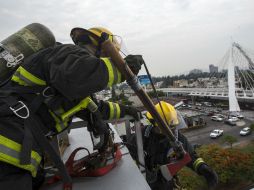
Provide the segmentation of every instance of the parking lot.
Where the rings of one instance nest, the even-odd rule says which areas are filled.
[[[247,127],[253,122],[248,119],[239,120],[236,126],[231,126],[226,124],[222,121],[212,121],[210,116],[204,116],[205,120],[207,124],[206,126],[198,129],[194,129],[190,131],[184,132],[185,135],[192,144],[207,144],[216,143],[221,144],[221,139],[226,135],[230,135],[236,137],[238,140],[237,144],[254,139],[253,134],[254,136],[254,133],[251,134],[246,136],[240,136],[240,132],[242,128]],[[209,135],[214,129],[221,129],[224,131],[222,136],[215,139],[211,139]]]

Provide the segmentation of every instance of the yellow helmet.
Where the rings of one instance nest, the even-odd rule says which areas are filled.
[[[82,28],[73,28],[71,31],[70,35],[75,44],[76,44],[79,42],[87,43],[87,44],[91,43],[96,46],[99,46],[99,42],[102,35],[102,33],[106,33],[111,41],[119,52],[120,48],[121,50],[121,44],[120,46],[121,41],[118,37],[120,36],[113,35],[113,33],[107,29],[102,27],[94,27],[87,30]]]
[[[160,101],[161,105],[160,107],[160,104],[159,103],[155,105],[155,107],[157,111],[163,120],[167,123],[172,127],[173,127],[179,124],[177,113],[174,107],[170,104],[164,101]],[[153,117],[152,116],[148,111],[146,114],[147,119],[150,121],[154,121]],[[164,111],[162,112],[161,108],[162,107],[163,110]],[[164,114],[165,114],[165,118],[164,115]],[[163,115],[163,112],[164,112],[164,113]]]

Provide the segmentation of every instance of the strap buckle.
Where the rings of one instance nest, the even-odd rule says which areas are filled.
[[[28,108],[26,104],[22,101],[18,101],[18,103],[13,106],[11,106],[9,107],[14,114],[19,117],[23,119],[27,119],[30,115],[29,109]],[[27,111],[25,113],[23,114],[19,112],[23,110]]]
[[[42,95],[46,98],[53,97],[55,94],[54,90],[49,86],[47,87],[43,90]]]

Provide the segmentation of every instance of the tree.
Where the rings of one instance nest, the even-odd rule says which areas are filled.
[[[216,171],[219,177],[219,181],[224,184],[230,185],[232,183],[238,183],[243,182],[254,181],[254,156],[252,153],[248,152],[245,151],[244,148],[238,149],[236,148],[224,149],[218,145],[214,144],[210,144],[212,145],[204,145],[197,150],[199,155]]]
[[[196,173],[187,167],[184,167],[178,174],[179,179],[182,187],[183,189],[192,190],[201,190],[206,189],[208,188],[206,182],[204,178],[200,176]]]
[[[230,144],[231,149],[233,147],[233,143],[237,142],[238,141],[236,137],[229,135],[227,135],[223,137],[222,142],[225,143]]]
[[[253,124],[249,124],[251,125],[249,126],[252,132],[253,130],[254,132],[254,123],[251,123]]]

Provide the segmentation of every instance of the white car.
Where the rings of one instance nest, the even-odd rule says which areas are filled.
[[[229,117],[235,117],[239,119],[244,119],[244,116],[240,114],[236,114],[238,115],[232,115]]]
[[[227,117],[223,116],[225,115],[219,114],[214,115],[220,118],[225,119]]]
[[[210,134],[211,139],[212,138],[216,138],[223,135],[223,130],[219,129],[217,129],[213,130]]]
[[[227,120],[234,122],[238,121],[239,119],[236,117],[233,116],[231,117]]]
[[[240,132],[240,135],[243,136],[249,135],[251,133],[251,129],[248,127],[243,128]]]
[[[219,117],[215,115],[216,116],[212,116],[211,119],[211,120],[216,121],[223,121],[223,118]]]

